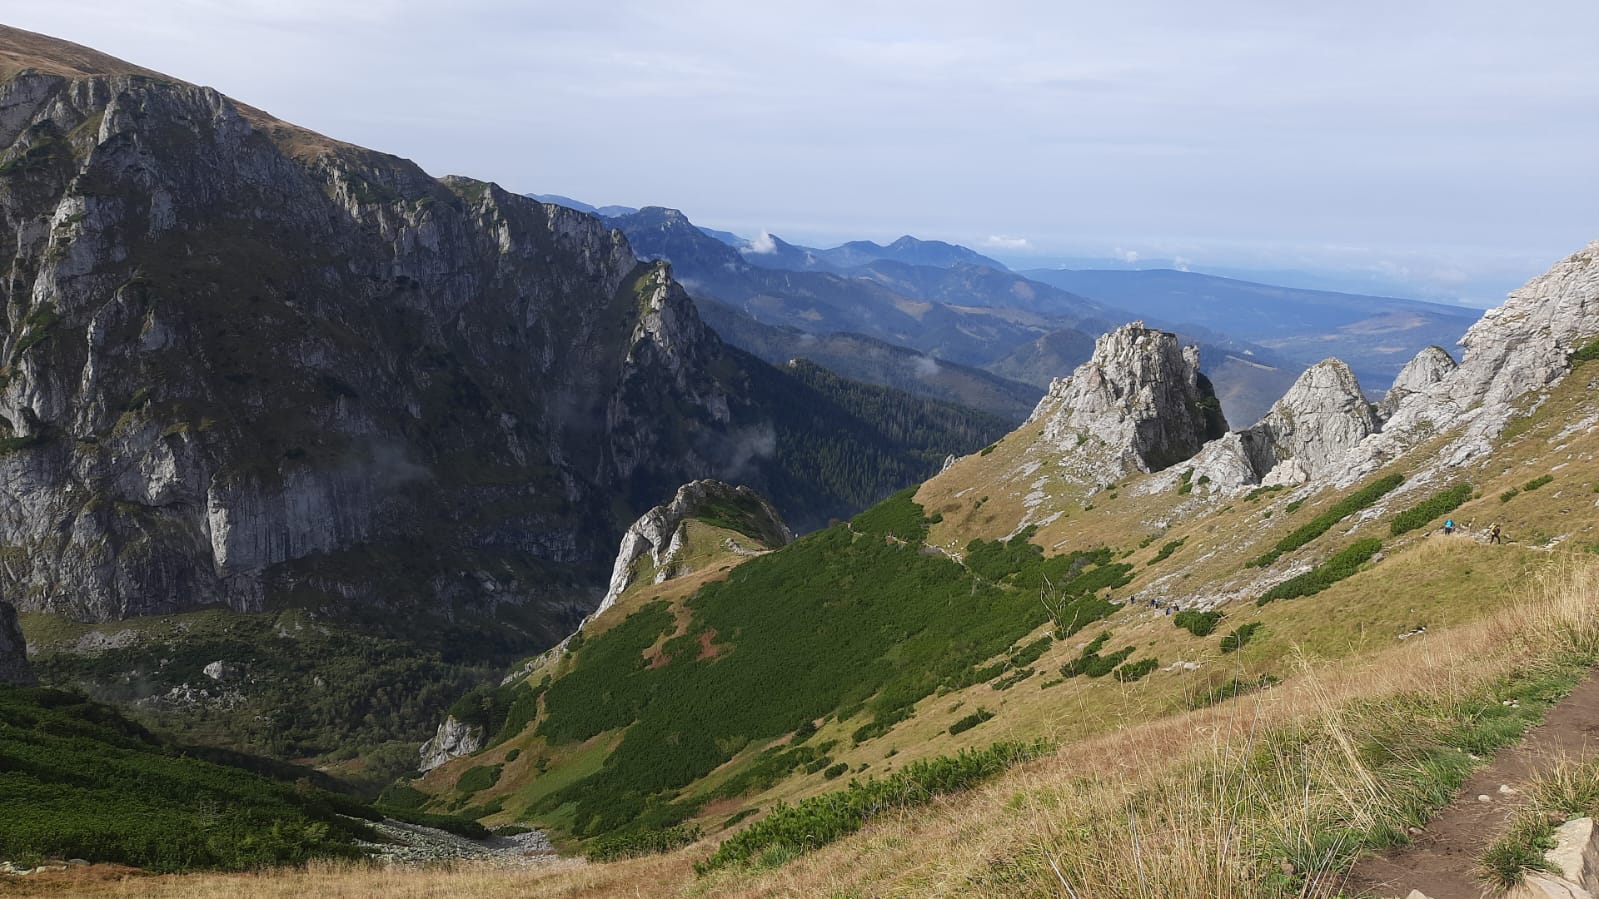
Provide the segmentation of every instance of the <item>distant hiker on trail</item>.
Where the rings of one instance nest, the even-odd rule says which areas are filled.
[[[1490,532],[1490,544],[1502,544],[1501,527],[1499,523],[1496,522],[1491,525]]]
[[[1446,536],[1452,535],[1455,528],[1455,524],[1452,518],[1449,518],[1444,524],[1444,532]]]

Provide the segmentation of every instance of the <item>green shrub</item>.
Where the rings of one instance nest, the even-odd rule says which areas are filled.
[[[0,688],[0,795],[4,795],[4,812],[0,814],[0,853],[8,857],[81,857],[91,861],[124,864],[162,872],[215,868],[234,870],[304,862],[316,857],[360,857],[355,840],[376,837],[359,819],[376,819],[378,813],[354,800],[314,786],[307,772],[240,755],[170,746],[111,708],[59,690]],[[256,771],[283,770],[302,772],[298,783],[274,780]],[[238,765],[203,759],[199,755],[236,760]]]
[[[1599,359],[1599,339],[1595,339],[1570,354],[1569,359],[1570,364],[1575,365],[1580,363]]]
[[[1520,487],[1513,487],[1500,494],[1499,500],[1503,503],[1507,503],[1522,492]]]
[[[1177,490],[1178,495],[1186,495],[1191,493],[1194,486],[1192,482],[1193,473],[1193,469],[1187,469],[1180,474]]]
[[[995,713],[980,707],[976,711],[954,722],[948,729],[948,733],[953,736],[971,729],[993,718]]]
[[[1115,679],[1122,682],[1134,682],[1142,678],[1159,667],[1158,659],[1151,657],[1134,662],[1123,664],[1114,671]]]
[[[1471,498],[1474,489],[1470,483],[1463,483],[1437,493],[1420,503],[1405,510],[1397,515],[1390,525],[1391,534],[1395,536],[1423,527],[1440,517],[1454,510]]]
[[[982,449],[979,453],[980,456],[986,456],[997,450],[997,444],[990,444]]]
[[[1276,585],[1257,600],[1257,605],[1263,605],[1277,599],[1286,599],[1313,595],[1352,575],[1381,549],[1381,542],[1373,537],[1357,541],[1309,571]]]
[[[888,811],[921,805],[938,796],[959,791],[991,778],[1019,763],[1038,757],[1050,749],[1049,743],[997,743],[985,750],[964,750],[954,755],[915,762],[887,777],[853,781],[845,790],[809,797],[794,805],[779,802],[767,817],[726,840],[710,858],[694,866],[699,874],[764,858],[789,858],[828,844],[859,830],[866,822]]]
[[[1247,563],[1250,567],[1266,567],[1283,555],[1307,544],[1323,534],[1343,519],[1376,503],[1380,498],[1400,485],[1404,480],[1403,474],[1393,473],[1377,480],[1338,502],[1329,509],[1284,537],[1271,550]]]
[[[998,691],[1008,690],[1036,673],[1035,669],[1030,667],[1015,670],[1011,673],[991,684],[993,690]]]
[[[1222,618],[1222,613],[1215,611],[1184,610],[1176,613],[1172,621],[1177,627],[1186,629],[1196,637],[1205,637],[1212,633]]]
[[[768,743],[791,733],[800,722],[868,715],[861,739],[882,735],[932,693],[1003,675],[1008,653],[1019,659],[1042,649],[1037,640],[1015,647],[1051,618],[1039,598],[1047,580],[1064,631],[1073,631],[1116,611],[1097,594],[1127,581],[1131,566],[1115,562],[1109,548],[1046,558],[1019,533],[1007,542],[977,541],[965,564],[896,538],[925,527],[922,510],[906,492],[845,523],[809,534],[782,550],[748,560],[685,601],[690,618],[652,663],[644,653],[680,625],[665,602],[648,604],[603,633],[593,635],[566,673],[547,687],[536,732],[554,745],[579,743],[612,731],[617,744],[602,766],[538,800],[535,815],[566,806],[560,821],[576,839],[680,823],[697,809],[682,789],[732,760],[746,747]],[[729,782],[753,767],[771,765],[783,775],[816,757],[772,759],[759,754],[735,763]],[[713,659],[700,659],[699,641],[713,629],[725,651]]]
[[[590,861],[606,862],[668,852],[697,841],[703,835],[698,825],[675,825],[670,827],[618,834],[597,840],[591,844],[585,854]]]
[[[1268,688],[1280,683],[1280,679],[1271,674],[1264,674],[1251,678],[1235,676],[1225,682],[1212,686],[1205,691],[1192,697],[1188,703],[1191,708],[1202,708],[1235,698],[1248,693]]]
[[[503,766],[497,764],[490,766],[476,766],[469,769],[460,776],[456,783],[457,789],[464,793],[474,793],[494,786],[499,780]]]
[[[847,763],[838,763],[826,768],[823,772],[824,778],[830,780],[838,778],[848,771],[849,767]]]
[[[1250,622],[1239,626],[1220,639],[1220,651],[1225,654],[1234,652],[1246,645],[1264,626],[1262,622]]]
[[[1166,543],[1161,548],[1150,560],[1148,564],[1153,565],[1162,561],[1168,558],[1185,543],[1186,538],[1180,538],[1180,539]]]
[[[1526,492],[1532,492],[1552,482],[1554,479],[1552,475],[1546,474],[1531,480],[1523,485],[1522,490]]]
[[[1262,497],[1286,489],[1286,485],[1277,485],[1258,487],[1250,491],[1245,497],[1245,501],[1256,501]]]

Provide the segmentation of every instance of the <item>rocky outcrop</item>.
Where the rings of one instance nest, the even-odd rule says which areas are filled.
[[[16,610],[11,604],[0,600],[0,685],[31,686],[36,682],[26,659],[26,643],[18,624]]]
[[[1504,304],[1485,313],[1460,341],[1465,350],[1459,365],[1434,382],[1399,399],[1380,432],[1341,458],[1333,483],[1350,484],[1393,460],[1421,441],[1452,431],[1456,435],[1424,464],[1429,468],[1456,467],[1492,451],[1495,439],[1512,417],[1528,410],[1522,398],[1549,385],[1569,371],[1571,354],[1599,336],[1599,244],[1597,240],[1511,293]]]
[[[1353,372],[1340,360],[1328,359],[1309,368],[1263,418],[1240,435],[1253,466],[1264,484],[1301,484],[1327,471],[1332,461],[1378,429],[1378,421]]]
[[[1055,379],[1028,421],[1042,424],[1043,440],[1077,459],[1092,459],[1098,473],[1110,480],[1130,471],[1157,471],[1194,456],[1205,442],[1226,433],[1226,423],[1209,381],[1200,372],[1197,348],[1181,348],[1175,334],[1146,328],[1142,322],[1133,322],[1099,337],[1091,358],[1067,378]]]
[[[485,735],[484,728],[464,723],[450,715],[440,724],[434,737],[423,744],[420,749],[419,770],[425,773],[446,763],[452,759],[472,754],[482,748]]]
[[[1443,380],[1456,369],[1457,364],[1447,351],[1437,346],[1430,346],[1425,348],[1402,369],[1381,401],[1377,405],[1376,412],[1380,421],[1388,421],[1407,398],[1426,391]]]
[[[778,548],[792,541],[793,535],[772,505],[752,489],[713,480],[698,480],[682,486],[669,502],[653,508],[638,519],[624,534],[613,568],[607,592],[593,615],[597,616],[613,605],[617,598],[641,577],[648,577],[654,583],[662,583],[679,573],[676,568],[685,547],[685,523],[692,519],[703,518],[738,531],[763,548]]]

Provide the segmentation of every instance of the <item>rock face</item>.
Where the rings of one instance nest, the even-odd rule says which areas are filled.
[[[1306,370],[1289,390],[1261,420],[1240,435],[1252,465],[1264,484],[1300,484],[1326,471],[1329,463],[1378,429],[1378,420],[1349,367],[1337,359],[1328,359]]]
[[[466,724],[450,716],[439,727],[434,737],[423,744],[420,750],[419,770],[426,773],[455,758],[469,755],[484,746],[484,728]]]
[[[1460,340],[1466,350],[1459,365],[1427,385],[1398,399],[1378,436],[1370,438],[1340,460],[1335,482],[1343,485],[1358,480],[1422,440],[1454,428],[1457,435],[1435,455],[1430,466],[1458,466],[1491,451],[1494,439],[1513,416],[1524,410],[1515,401],[1561,378],[1570,369],[1569,355],[1599,336],[1599,241],[1595,241],[1510,294],[1503,306],[1490,310]]]
[[[654,583],[661,583],[674,576],[674,568],[684,549],[685,523],[691,519],[707,518],[740,531],[767,548],[782,547],[793,540],[793,535],[772,505],[751,488],[710,480],[698,480],[682,486],[668,503],[655,507],[638,519],[623,536],[606,594],[593,614],[597,616],[613,605],[616,599],[643,574],[647,573]]]
[[[1377,416],[1382,421],[1389,420],[1406,398],[1425,391],[1446,378],[1457,366],[1455,360],[1443,348],[1431,346],[1424,349],[1403,368],[1377,407]]]
[[[1132,471],[1157,471],[1194,456],[1205,442],[1226,434],[1227,424],[1208,380],[1200,373],[1197,348],[1181,348],[1175,334],[1147,328],[1136,321],[1103,335],[1097,339],[1092,357],[1067,378],[1055,379],[1028,421],[1043,424],[1043,440],[1071,454],[1096,457],[1110,478]]]
[[[221,96],[55,40],[0,26],[0,228],[14,247],[0,287],[0,553],[0,590],[23,607],[97,621],[218,604],[248,612],[288,598],[321,609],[385,609],[378,617],[430,632],[432,623],[476,627],[524,650],[565,637],[590,608],[626,522],[691,478],[732,475],[762,487],[779,469],[772,433],[788,382],[709,333],[665,264],[639,264],[623,235],[586,214],[506,193],[492,183],[430,177],[410,162],[303,131]]]
[[[26,659],[26,643],[18,625],[16,609],[7,602],[0,601],[0,684],[30,686],[36,682]]]

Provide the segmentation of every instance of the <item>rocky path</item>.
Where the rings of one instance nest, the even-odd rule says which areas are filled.
[[[1417,889],[1431,899],[1480,899],[1487,891],[1477,876],[1478,860],[1491,843],[1501,835],[1525,785],[1564,758],[1589,757],[1599,752],[1599,671],[1591,673],[1518,744],[1499,750],[1489,764],[1469,777],[1454,801],[1429,822],[1424,830],[1406,846],[1359,861],[1344,884],[1345,895],[1368,897],[1402,897]]]

